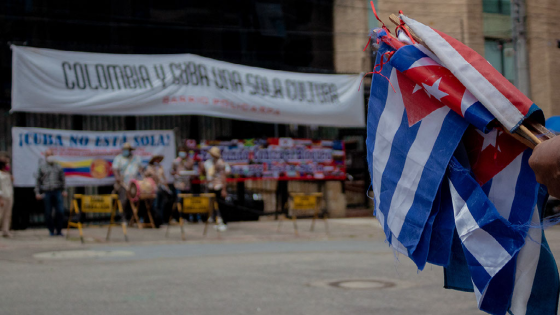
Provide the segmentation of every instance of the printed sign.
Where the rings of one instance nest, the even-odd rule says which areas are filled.
[[[35,187],[36,179],[39,163],[45,163],[43,155],[46,149],[51,149],[57,162],[63,167],[67,186],[91,186],[110,185],[114,183],[112,164],[114,158],[121,153],[121,146],[128,141],[135,149],[132,153],[140,157],[145,165],[153,155],[163,155],[164,159],[161,163],[167,173],[167,179],[171,182],[173,178],[170,174],[172,162],[176,155],[174,131],[164,130],[103,132],[60,130],[40,128],[26,128],[14,127],[12,130],[14,187]]]
[[[207,212],[209,209],[209,204],[210,198],[208,197],[204,197],[195,196],[191,197],[185,197],[183,200],[183,212],[188,213],[194,213]]]
[[[365,127],[364,92],[360,89],[362,74],[347,75],[298,73],[272,70],[238,65],[189,54],[159,55],[108,54],[64,51],[29,47],[12,46],[13,56],[12,111],[76,114],[87,115],[202,115],[234,119],[274,123],[305,124],[346,127]]]
[[[315,209],[317,204],[317,198],[316,196],[306,195],[294,195],[293,198],[293,209],[298,210],[302,210]]]
[[[84,195],[80,198],[82,199],[81,211],[85,213],[111,213],[113,208],[114,201],[111,195],[97,195],[93,196],[91,195]]]

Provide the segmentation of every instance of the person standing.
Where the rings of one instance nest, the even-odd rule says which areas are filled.
[[[214,146],[208,151],[211,158],[204,162],[204,168],[206,175],[206,179],[208,183],[208,188],[210,192],[215,194],[216,201],[218,202],[218,209],[215,209],[214,217],[217,224],[217,228],[221,231],[225,231],[227,228],[226,223],[223,219],[220,210],[220,205],[227,195],[226,184],[227,175],[231,172],[230,166],[221,158],[221,152],[219,148]]]
[[[168,196],[172,195],[171,191],[168,185],[167,180],[164,169],[161,163],[165,156],[160,155],[156,155],[151,158],[144,172],[144,177],[153,179],[157,186],[156,198],[154,199],[152,208],[155,215],[155,221],[156,227],[159,227],[163,221],[163,212]]]
[[[194,171],[194,160],[188,156],[187,150],[184,146],[179,148],[178,157],[172,162],[172,169],[171,173],[174,177],[174,185],[176,193],[178,199],[177,202],[182,202],[182,199],[178,197],[180,194],[184,194],[191,193],[191,175],[185,174]],[[194,219],[191,213],[189,217],[189,221],[193,221]],[[201,221],[199,213],[196,220]]]
[[[44,152],[45,162],[40,162],[37,177],[35,191],[37,201],[38,200],[43,200],[45,209],[45,219],[49,232],[51,236],[57,235],[62,237],[63,217],[64,212],[63,205],[63,197],[67,197],[67,193],[65,190],[65,177],[63,169],[55,160],[52,150],[48,149]],[[53,206],[55,211],[54,222],[52,212]]]
[[[121,153],[115,157],[112,163],[112,168],[115,179],[115,183],[114,187],[125,212],[122,220],[126,221],[126,214],[130,213],[129,208],[129,204],[127,194],[131,180],[139,178],[139,175],[142,169],[142,162],[141,158],[133,154],[134,149],[129,142],[123,144]]]
[[[8,167],[9,163],[7,159],[0,158],[0,223],[3,237],[11,238],[12,236],[9,230],[11,221],[13,202],[13,191],[12,176],[8,171]]]

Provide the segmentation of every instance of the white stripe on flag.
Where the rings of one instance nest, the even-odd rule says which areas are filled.
[[[393,140],[402,120],[404,113],[404,105],[401,93],[398,84],[396,69],[393,68],[390,79],[397,93],[393,91],[390,85],[387,86],[388,91],[386,103],[384,110],[379,119],[379,123],[377,127],[372,161],[372,184],[374,192],[375,204],[378,214],[378,216],[383,228],[385,224],[383,214],[379,215],[380,211],[380,196],[382,175],[387,165],[391,151]]]
[[[525,244],[520,251],[517,258],[516,267],[515,283],[512,298],[511,312],[516,315],[522,315],[526,314],[528,301],[530,297],[539,260],[540,256],[542,236],[542,229],[535,227],[529,229],[528,234],[525,240]],[[538,209],[535,207],[531,222],[532,225],[536,226],[540,225],[540,221]]]
[[[442,65],[442,63],[438,57],[431,51],[421,44],[414,44],[414,46],[429,57],[439,65]]]
[[[417,67],[430,66],[440,66],[439,64],[430,58],[428,57],[424,57],[415,61],[409,68],[410,69]]]
[[[511,258],[508,252],[498,243],[494,237],[484,230],[479,227],[476,221],[473,217],[467,204],[459,194],[450,179],[449,182],[455,217],[456,229],[464,247],[472,254],[492,278]]]
[[[488,196],[489,200],[493,203],[500,215],[506,219],[509,219],[515,196],[515,192],[517,184],[517,178],[519,175],[521,169],[523,158],[523,153],[521,153],[505,168],[492,179],[491,187]],[[486,136],[492,136],[494,135],[488,134]]]
[[[477,303],[479,310],[483,299],[483,295],[480,292],[477,287],[473,281],[473,286],[475,294],[475,296],[477,300]]]
[[[427,45],[440,59],[445,67],[449,69],[478,100],[510,131],[515,128],[520,121],[524,118],[520,111],[494,86],[479,72],[469,63],[465,60],[461,54],[436,32],[431,28],[425,25],[403,15],[399,16]]]
[[[385,226],[385,219],[383,214],[375,204],[374,208],[376,209],[375,211],[375,215],[381,225],[381,226],[384,230]],[[376,204],[378,202],[376,201],[375,201]],[[377,200],[377,198],[375,199]]]
[[[395,236],[396,235],[392,234],[391,242],[391,246],[398,252],[408,257],[408,252],[406,248],[401,244]]]
[[[465,90],[465,92],[463,95],[461,102],[461,111],[463,116],[464,116],[466,112],[472,105],[478,101],[468,90]]]
[[[422,120],[415,139],[409,150],[403,169],[402,174],[395,189],[391,202],[387,220],[389,228],[395,235],[399,236],[401,230],[407,215],[414,201],[421,176],[424,171],[424,168],[431,154],[436,141],[443,125],[443,122],[450,110],[448,106],[444,106],[431,113]]]

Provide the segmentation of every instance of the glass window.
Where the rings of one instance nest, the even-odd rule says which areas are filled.
[[[483,0],[483,12],[488,13],[494,13],[499,14],[510,15],[510,11],[511,9],[510,4],[510,0]]]
[[[485,57],[487,61],[507,79],[514,84],[515,76],[515,64],[513,44],[504,42],[499,40],[490,40],[488,38],[485,42]]]
[[[486,60],[497,70],[501,73],[503,73],[503,69],[502,46],[499,41],[491,40],[485,40],[485,48],[484,52]]]

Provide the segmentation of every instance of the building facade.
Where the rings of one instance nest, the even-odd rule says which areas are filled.
[[[416,1],[401,0],[376,0],[375,2],[379,17],[393,30],[393,26],[387,17],[391,14],[396,14],[401,10],[408,16],[458,39],[485,57],[500,72],[529,96],[544,112],[546,117],[560,114],[560,106],[556,103],[560,96],[560,83],[556,78],[560,70],[560,22],[557,17],[560,12],[560,2],[553,0],[423,0]],[[520,86],[524,83],[519,78],[515,58],[519,56],[513,44],[512,9],[516,3],[522,3],[525,7],[525,13],[521,18],[524,22],[527,60],[520,66],[528,68],[528,86],[524,88]],[[361,15],[356,15],[364,26],[369,22],[370,29],[379,25],[371,12],[366,22]],[[358,6],[367,6],[361,1],[349,1],[343,1]]]
[[[177,139],[222,139],[288,136],[292,137],[326,139],[349,139],[358,152],[350,171],[366,178],[364,148],[365,128],[340,128],[271,124],[198,116],[99,116],[23,113],[10,113],[12,66],[10,44],[73,51],[125,54],[161,54],[190,53],[227,62],[276,70],[315,73],[361,73],[370,65],[341,66],[347,60],[354,60],[354,55],[341,55],[332,48],[348,44],[345,40],[350,37],[352,43],[363,42],[368,29],[361,25],[346,25],[347,31],[337,32],[333,25],[341,26],[338,11],[347,8],[331,0],[282,0],[198,1],[159,1],[144,0],[100,1],[8,0],[0,4],[0,152],[11,154],[11,128],[15,126],[97,131],[118,130],[175,129]],[[14,228],[24,228],[36,215],[41,220],[41,205],[34,200],[32,189],[16,189],[16,203],[14,209]],[[110,187],[93,191],[86,187],[85,192],[109,192]],[[359,11],[367,19],[367,9],[363,4]],[[337,197],[338,207],[343,209],[346,202]],[[362,62],[368,58],[359,48]],[[84,192],[84,188],[76,188],[75,192]]]

